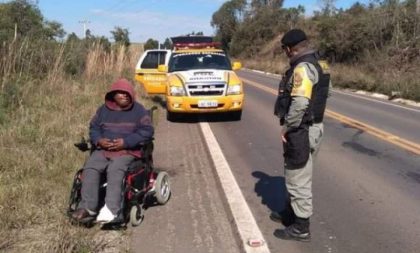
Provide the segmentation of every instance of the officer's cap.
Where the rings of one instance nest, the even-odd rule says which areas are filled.
[[[292,47],[305,40],[307,40],[307,36],[306,35],[302,30],[298,29],[292,29],[285,33],[282,39],[281,38],[282,47],[286,46],[288,47]]]

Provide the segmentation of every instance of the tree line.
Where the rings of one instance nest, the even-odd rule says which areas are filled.
[[[63,44],[67,45],[65,54],[69,56],[67,60],[65,69],[67,73],[73,75],[80,74],[84,67],[85,57],[90,46],[94,44],[99,44],[107,52],[111,51],[112,44],[106,36],[94,36],[90,30],[86,30],[83,38],[79,38],[74,32],[67,35],[60,22],[46,20],[39,9],[35,1],[25,0],[15,0],[0,4],[0,54],[6,55],[11,43],[21,43],[25,41],[32,50],[27,50],[36,57],[35,51],[39,51],[43,53],[39,57],[47,57],[56,53],[56,48]],[[130,44],[129,33],[128,29],[117,26],[110,32],[115,42],[114,45],[118,46],[123,45],[127,48]],[[37,69],[33,71],[35,75],[37,72],[42,75],[46,71],[38,71],[49,67],[47,66],[35,66]]]
[[[403,50],[411,57],[418,56],[420,28],[420,17],[416,10],[416,0],[407,0],[403,1],[393,0],[376,0],[366,5],[356,2],[349,8],[345,10],[336,8],[333,0],[325,0],[321,1],[323,8],[319,11],[315,11],[312,17],[305,17],[305,7],[301,5],[295,8],[282,8],[283,0],[231,0],[226,2],[213,14],[211,24],[216,30],[216,37],[231,54],[237,56],[252,56],[258,53],[262,46],[287,30],[298,27],[303,29],[311,36],[312,40],[323,54],[334,62],[350,62],[359,60],[368,54],[377,53],[383,51],[394,54]]]
[[[281,36],[291,28],[301,28],[308,34],[314,47],[318,49],[321,55],[332,63],[347,65],[343,67],[338,64],[336,76],[337,84],[346,87],[354,87],[391,94],[395,91],[405,97],[420,100],[420,86],[418,82],[420,75],[416,69],[420,61],[420,0],[373,0],[366,5],[356,1],[349,9],[340,9],[335,7],[335,0],[320,0],[322,8],[309,17],[305,16],[305,6],[300,6],[293,8],[283,8],[283,0],[228,0],[212,16],[211,25],[216,29],[216,38],[232,56],[243,59],[272,60],[261,58],[263,52],[269,43],[279,46]],[[275,47],[271,49],[271,55],[278,56],[282,51]],[[347,71],[338,71],[341,69],[351,70],[359,76],[358,80]]]

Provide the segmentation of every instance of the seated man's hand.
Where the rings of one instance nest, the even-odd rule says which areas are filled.
[[[117,139],[115,139],[112,141],[112,145],[110,146],[108,150],[113,151],[118,151],[123,149],[124,144],[124,140],[121,138]]]
[[[103,138],[99,139],[99,140],[97,144],[101,149],[108,150],[113,144],[112,140],[111,140],[107,138]]]

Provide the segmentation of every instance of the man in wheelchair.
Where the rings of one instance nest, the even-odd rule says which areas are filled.
[[[94,148],[90,156],[83,167],[81,195],[81,201],[76,211],[71,214],[72,218],[81,222],[86,219],[96,217],[96,221],[103,223],[111,222],[117,218],[121,211],[121,203],[123,196],[121,186],[130,164],[137,158],[141,157],[141,152],[139,148],[140,144],[153,138],[154,130],[149,112],[139,102],[135,101],[135,95],[134,90],[130,82],[124,79],[120,79],[111,85],[111,87],[105,96],[105,103],[97,109],[96,113],[90,121],[90,130],[89,132],[90,140]],[[105,200],[105,204],[97,214],[99,200],[99,190],[101,178],[101,174],[106,172],[107,182]]]

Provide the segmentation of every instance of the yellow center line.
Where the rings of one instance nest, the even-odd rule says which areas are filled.
[[[414,153],[420,156],[420,145],[416,143],[407,140],[400,137],[374,127],[367,124],[351,118],[333,111],[326,108],[325,115],[329,117],[337,120],[345,124],[350,126],[361,130],[379,138],[383,140],[398,146],[406,150]],[[242,81],[249,85],[253,86],[257,88],[265,91],[274,95],[277,95],[278,91],[274,89],[265,86],[259,83],[243,78],[241,78]]]

